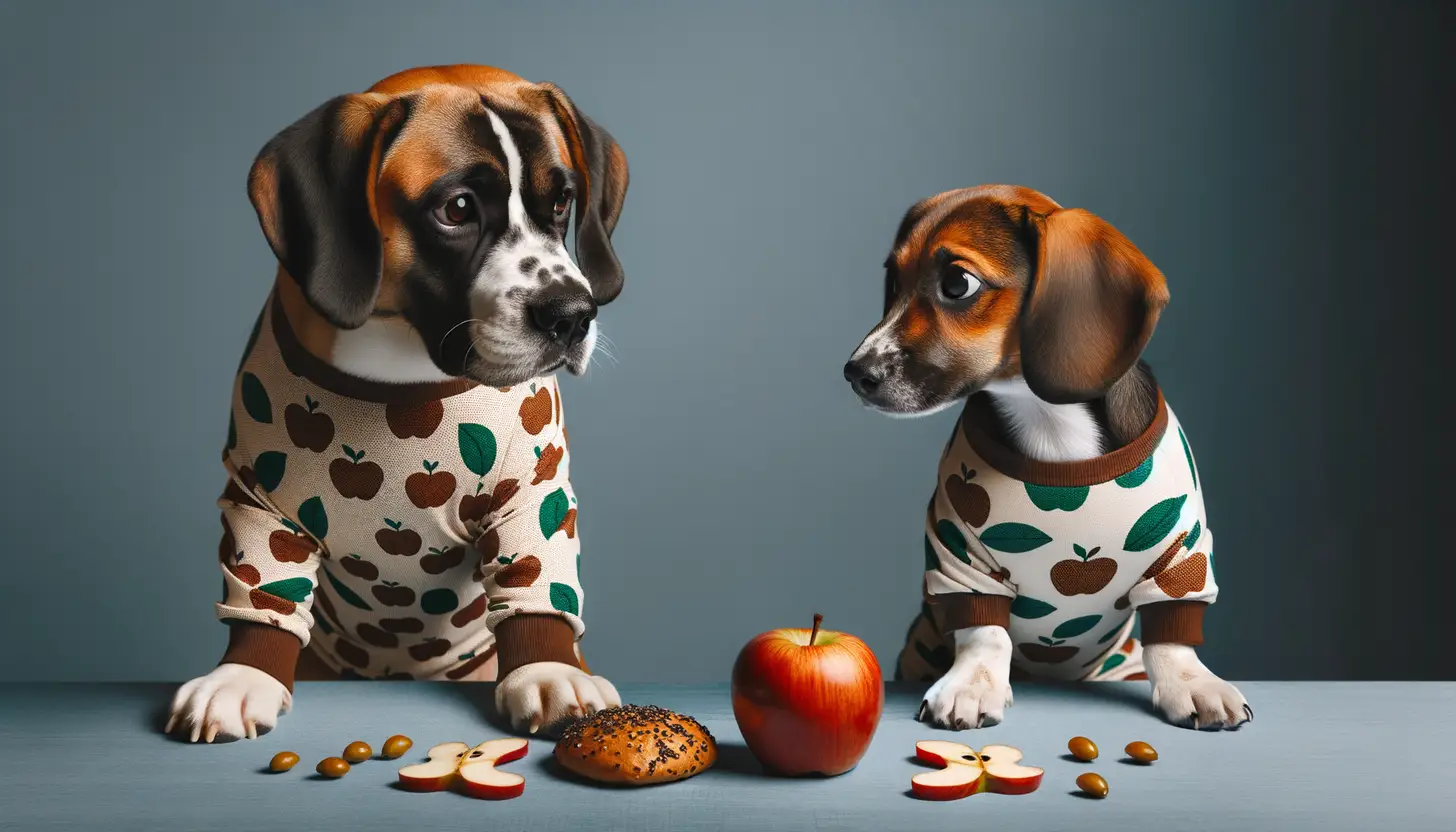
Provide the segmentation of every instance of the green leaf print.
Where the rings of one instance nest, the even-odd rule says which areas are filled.
[[[1180,425],[1178,429],[1179,436],[1191,474],[1195,491],[1198,487],[1198,476],[1191,449]]]
[[[936,523],[937,537],[946,548],[950,550],[957,559],[969,565],[971,563],[967,549],[967,540],[951,521],[942,519]]]
[[[1053,633],[1053,637],[1059,639],[1068,639],[1082,635],[1093,628],[1102,620],[1102,616],[1094,614],[1070,619],[1057,626]]]
[[[275,451],[268,451],[259,454],[254,461],[254,471],[258,484],[267,492],[273,492],[279,485],[284,476],[286,465],[286,454]]]
[[[298,515],[299,521],[308,532],[321,542],[326,537],[328,530],[328,519],[321,497],[315,496],[303,502],[298,509]]]
[[[1187,495],[1182,495],[1178,497],[1162,500],[1144,512],[1129,531],[1123,546],[1124,550],[1131,552],[1147,551],[1166,537],[1176,524]]]
[[[271,402],[268,395],[260,380],[251,373],[246,372],[242,374],[241,387],[241,396],[245,411],[257,422],[267,424],[272,424]]]
[[[435,615],[440,615],[454,611],[459,606],[458,595],[448,588],[439,588],[423,593],[420,599],[421,608],[424,613]]]
[[[305,577],[296,577],[261,585],[258,590],[286,600],[298,603],[304,601],[312,591],[312,583]]]
[[[545,497],[539,510],[539,525],[544,538],[549,539],[560,529],[569,509],[569,503],[564,489],[558,488]]]
[[[932,545],[928,535],[923,535],[925,571],[936,571],[939,566],[938,555]]]
[[[1106,673],[1116,668],[1125,662],[1127,658],[1120,652],[1114,654],[1107,659],[1099,669],[1098,674]]]
[[[553,609],[573,615],[579,615],[579,600],[576,591],[568,584],[553,582],[550,586],[550,598]]]
[[[492,604],[487,607],[487,611],[497,611],[504,610],[509,608],[509,604],[502,602]]]
[[[1022,553],[1034,550],[1050,542],[1051,538],[1039,529],[1026,524],[1010,522],[993,525],[980,533],[979,539],[987,547],[1009,553]]]
[[[1043,511],[1063,510],[1069,512],[1080,508],[1085,502],[1090,492],[1090,487],[1068,487],[1046,486],[1029,483],[1024,483],[1025,489],[1033,504]]]
[[[372,611],[371,607],[359,596],[333,576],[325,566],[322,570],[334,590],[343,601],[354,607],[368,611]]]
[[[1097,644],[1104,644],[1116,637],[1127,623],[1125,618],[1100,638],[1098,639]]]
[[[1153,456],[1149,457],[1132,470],[1116,478],[1114,482],[1121,487],[1131,489],[1142,485],[1150,476],[1153,466]]]
[[[1037,619],[1042,618],[1055,612],[1057,607],[1022,594],[1013,600],[1010,610],[1011,615],[1026,619]]]
[[[458,441],[461,457],[467,469],[479,476],[484,477],[493,467],[497,453],[496,437],[486,426],[478,424],[463,423],[458,426]]]
[[[1185,539],[1184,544],[1190,551],[1194,551],[1194,546],[1201,535],[1202,530],[1201,521],[1195,521],[1195,523]]]

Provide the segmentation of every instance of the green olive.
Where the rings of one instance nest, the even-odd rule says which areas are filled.
[[[387,739],[382,747],[382,754],[385,759],[396,759],[407,753],[412,746],[412,740],[406,736],[400,735],[393,735]]]
[[[342,756],[348,763],[355,764],[363,762],[373,756],[373,752],[371,748],[368,744],[361,741],[356,741],[349,744],[344,751]]]
[[[348,762],[339,757],[328,757],[321,761],[316,768],[317,773],[323,776],[336,779],[342,777],[350,771],[350,766]]]
[[[1152,746],[1145,742],[1137,741],[1127,745],[1125,749],[1127,756],[1139,763],[1144,764],[1150,764],[1158,759],[1158,753]]]
[[[1086,762],[1094,760],[1098,757],[1099,752],[1095,743],[1086,737],[1078,736],[1071,739],[1068,743],[1068,749],[1072,756],[1081,761]]]
[[[1105,798],[1109,791],[1107,782],[1101,775],[1091,772],[1080,775],[1076,780],[1076,784],[1081,791],[1098,799]]]
[[[289,770],[298,763],[300,758],[296,753],[289,751],[282,751],[273,756],[269,765],[270,770],[274,772],[285,772]]]

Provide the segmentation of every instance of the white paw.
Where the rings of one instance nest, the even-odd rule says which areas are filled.
[[[1245,698],[1236,687],[1218,677],[1203,665],[1192,648],[1184,645],[1157,644],[1144,646],[1144,664],[1152,686],[1152,702],[1171,724],[1198,730],[1232,730],[1251,720],[1253,713]]]
[[[535,733],[544,728],[552,728],[568,719],[579,717],[604,709],[620,706],[620,697],[613,684],[601,676],[592,676],[573,666],[554,662],[538,662],[519,667],[501,680],[496,689],[496,706],[515,729]]]
[[[207,675],[192,680],[181,687],[173,699],[170,716],[164,731],[169,734],[178,728],[189,735],[191,743],[202,739],[211,744],[217,736],[254,739],[274,727],[279,714],[291,710],[291,694],[284,685],[266,673],[250,666],[227,663],[220,665]]]
[[[968,628],[955,632],[956,655],[952,668],[927,691],[916,719],[935,726],[957,730],[988,727],[1001,723],[1005,717],[1005,710],[1014,703],[1009,681],[1011,641],[1004,627],[989,626]]]

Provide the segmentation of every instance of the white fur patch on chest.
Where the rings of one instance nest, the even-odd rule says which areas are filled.
[[[358,377],[382,382],[403,383],[446,381],[452,378],[440,370],[432,360],[419,333],[402,318],[371,318],[358,329],[338,331],[329,362],[344,372]]]
[[[1032,459],[1047,462],[1070,462],[1091,459],[1101,455],[1101,431],[1089,408],[1083,404],[1051,404],[1037,397],[1022,378],[996,381],[986,386],[997,412],[1005,422],[1010,439],[1021,453]]]

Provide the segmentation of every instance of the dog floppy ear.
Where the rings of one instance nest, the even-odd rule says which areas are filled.
[[[582,191],[577,201],[575,214],[576,232],[575,248],[578,265],[591,287],[595,302],[603,306],[616,298],[624,284],[624,274],[611,243],[611,237],[622,211],[629,180],[628,166],[625,154],[606,130],[579,111],[567,95],[553,84],[541,84],[550,97],[552,108],[567,138],[573,166],[581,177]]]
[[[259,153],[249,174],[249,194],[264,234],[283,269],[297,282],[313,307],[331,323],[347,330],[363,325],[373,309],[380,288],[382,255],[374,193],[381,156],[407,117],[408,101],[377,94],[341,95],[321,105],[271,139]]]
[[[1020,315],[1021,370],[1028,385],[1039,398],[1052,403],[1084,402],[1101,396],[1134,365],[1146,345],[1169,298],[1165,277],[1129,240],[1109,224],[1087,211],[1059,209],[1045,215],[1027,214],[1036,240],[1036,262]]]

